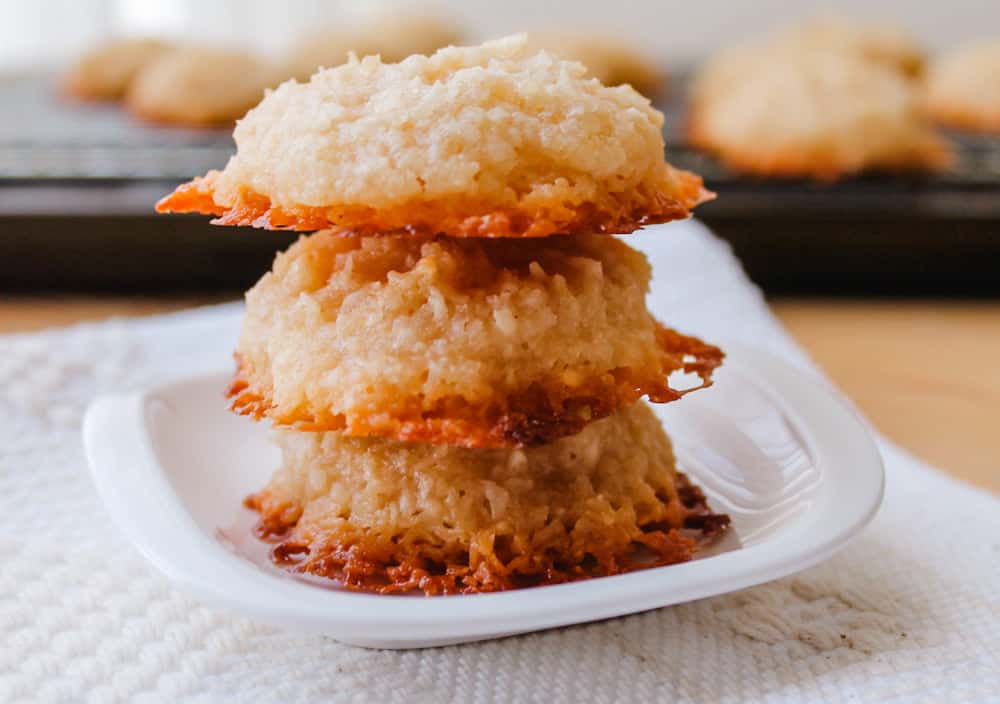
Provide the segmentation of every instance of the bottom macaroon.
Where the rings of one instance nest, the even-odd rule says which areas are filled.
[[[248,498],[246,504],[260,513],[258,536],[273,542],[272,559],[295,572],[329,578],[351,588],[387,593],[423,592],[429,595],[494,591],[609,575],[690,560],[700,544],[727,529],[729,517],[711,512],[701,491],[676,470],[671,443],[652,411],[642,402],[585,427],[582,432],[546,445],[523,449],[470,449],[351,437],[338,432],[305,432],[284,428],[275,431],[283,463],[264,491]]]

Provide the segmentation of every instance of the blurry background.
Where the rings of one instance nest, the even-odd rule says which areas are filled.
[[[684,0],[581,0],[546,2],[535,0],[441,0],[436,4],[469,30],[472,39],[525,30],[569,25],[623,34],[661,61],[691,61],[729,42],[742,40],[782,23],[826,13],[893,22],[915,34],[931,49],[943,48],[978,37],[987,38],[1000,27],[1000,3],[983,0],[951,0],[947,2],[921,2],[917,0],[840,0],[835,2],[816,0],[706,0],[694,3]],[[178,38],[243,43],[268,51],[280,51],[300,33],[315,28],[317,23],[334,22],[339,12],[363,12],[373,6],[391,4],[374,0],[290,0],[279,2],[263,0],[0,0],[0,65],[34,68],[41,64],[59,65],[111,32],[161,35]]]
[[[790,328],[882,429],[928,458],[997,489],[996,459],[1000,452],[1000,224],[1000,135],[934,127],[957,157],[946,169],[930,173],[859,174],[832,182],[810,178],[773,179],[734,170],[686,138],[691,72],[720,51],[798,21],[828,15],[896,27],[933,56],[983,40],[1000,39],[1000,2],[970,0],[930,3],[913,0],[816,2],[787,0],[581,0],[558,2],[531,0],[443,0],[433,4],[335,0],[0,0],[0,330],[23,330],[107,315],[151,312],[234,298],[255,280],[294,235],[211,227],[203,216],[153,216],[152,204],[181,181],[223,164],[232,150],[231,124],[267,87],[293,75],[302,78],[346,48],[386,53],[389,40],[405,53],[452,41],[472,43],[517,31],[575,30],[625,46],[641,57],[643,90],[667,114],[666,139],[671,162],[699,171],[720,197],[697,214],[730,243]],[[108,49],[123,38],[155,38],[178,46],[181,54],[125,87],[123,70],[164,45]]]

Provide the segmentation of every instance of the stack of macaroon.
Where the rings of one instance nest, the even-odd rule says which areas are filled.
[[[661,114],[629,86],[606,87],[575,63],[532,51],[521,36],[387,64],[374,55],[314,74],[308,83],[287,82],[268,94],[235,128],[237,151],[224,169],[186,183],[158,204],[159,211],[212,213],[220,224],[313,231],[278,256],[272,269],[249,291],[231,395],[235,412],[271,420],[282,455],[281,468],[247,504],[260,513],[258,533],[274,542],[273,557],[293,571],[330,578],[350,587],[380,592],[470,593],[555,583],[688,560],[704,539],[725,529],[729,518],[711,512],[702,493],[676,470],[671,443],[643,398],[661,404],[708,385],[724,354],[717,348],[660,325],[645,308],[651,270],[644,256],[613,235],[688,216],[691,208],[710,197],[699,178],[665,163]],[[677,389],[676,371],[689,386]]]

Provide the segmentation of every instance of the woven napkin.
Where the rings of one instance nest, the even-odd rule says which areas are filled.
[[[888,477],[885,503],[873,523],[843,551],[824,564],[794,576],[740,592],[612,620],[481,643],[417,651],[366,651],[322,637],[271,628],[199,603],[152,570],[111,524],[91,486],[81,446],[80,421],[88,402],[99,394],[130,389],[179,375],[227,366],[242,312],[239,306],[221,306],[170,316],[105,322],[0,339],[0,702],[235,701],[258,702],[607,702],[628,701],[733,702],[1000,701],[1000,500],[933,470],[882,439]],[[649,251],[656,275],[649,305],[660,320],[710,340],[741,340],[767,349],[820,376],[777,323],[727,247],[696,222],[653,227],[628,241]]]

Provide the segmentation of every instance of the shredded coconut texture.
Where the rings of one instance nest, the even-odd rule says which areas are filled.
[[[611,574],[691,559],[699,537],[720,532],[728,523],[727,517],[710,514],[698,489],[677,480],[671,443],[650,408],[640,403],[589,426],[579,434],[542,447],[524,450],[474,450],[346,437],[341,433],[275,432],[283,463],[266,488],[247,502],[262,513],[259,534],[277,540],[274,557],[295,570],[340,580],[348,586],[384,592],[424,591],[429,594],[501,590]]]
[[[697,176],[671,168],[664,160],[663,115],[630,86],[608,87],[588,76],[582,65],[528,49],[524,35],[464,48],[448,47],[429,57],[416,55],[394,65],[371,56],[316,73],[307,84],[289,81],[273,91],[235,127],[236,153],[224,169],[185,185],[158,205],[161,210],[218,214],[220,223],[304,229],[335,227],[363,233],[399,231],[460,236],[543,236],[558,232],[630,232],[643,224],[687,217],[690,208],[709,197]]]
[[[442,237],[421,240],[411,237],[344,237],[322,232],[303,238],[276,259],[274,267],[247,295],[246,312],[237,354],[241,369],[233,390],[236,410],[267,416],[279,423],[324,430],[347,429],[350,433],[473,446],[506,446],[542,443],[580,430],[587,423],[647,394],[655,401],[670,401],[682,395],[668,386],[667,376],[680,369],[699,373],[706,382],[723,357],[718,349],[661,328],[644,306],[651,271],[644,256],[618,239],[599,235],[551,237],[537,240],[464,240]]]

